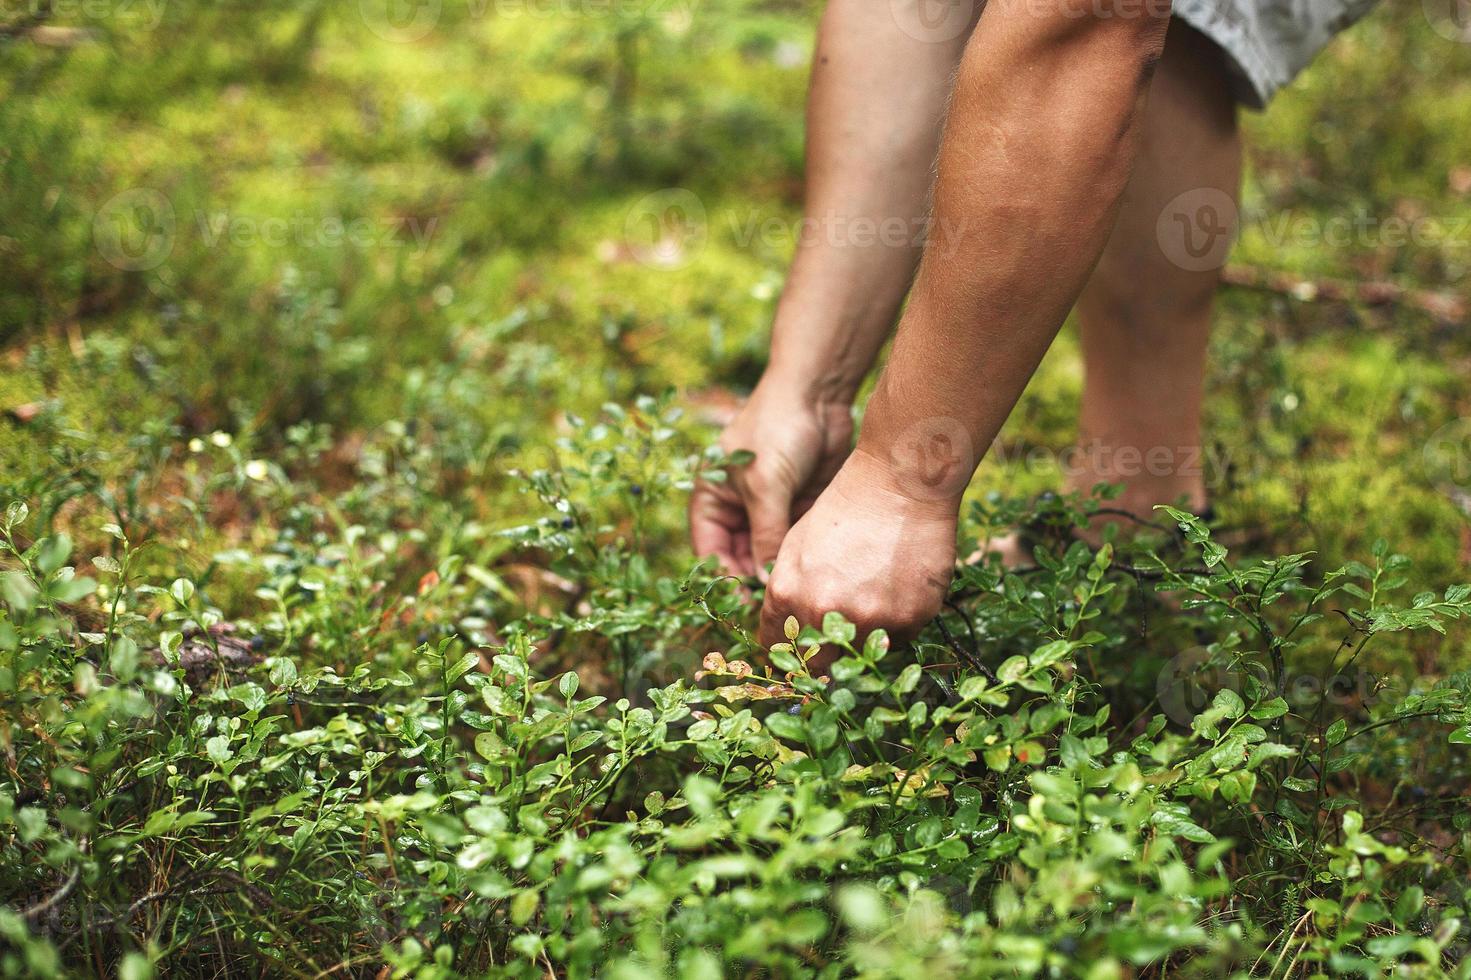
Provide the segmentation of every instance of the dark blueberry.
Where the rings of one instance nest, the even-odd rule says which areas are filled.
[[[643,487],[639,484],[634,484],[630,486],[630,493],[634,496],[641,496],[643,492]]]
[[[787,709],[789,714],[794,715],[800,715],[801,708],[800,705],[794,704]]]
[[[574,525],[574,521],[569,517],[562,519],[561,525],[563,529],[571,529]]]
[[[249,644],[251,651],[259,651],[263,649],[266,644],[265,636],[257,634],[250,638]]]
[[[1059,939],[1057,943],[1057,951],[1065,955],[1070,955],[1076,952],[1078,946],[1078,942],[1076,938],[1071,936],[1064,936]]]

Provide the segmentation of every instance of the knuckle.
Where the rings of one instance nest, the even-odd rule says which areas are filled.
[[[847,619],[856,626],[862,628],[872,628],[877,625],[881,625],[885,615],[885,611],[880,604],[872,602],[849,603],[847,610],[841,610]]]
[[[819,618],[829,612],[836,611],[843,611],[844,604],[839,596],[827,592],[817,592],[812,597],[809,604],[811,612]]]

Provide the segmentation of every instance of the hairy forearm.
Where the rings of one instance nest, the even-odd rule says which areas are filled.
[[[948,91],[969,31],[942,40],[908,29],[905,4],[927,0],[830,0],[819,30],[808,103],[807,186],[803,230],[774,323],[769,377],[774,383],[822,402],[850,402],[889,334],[921,254],[929,188]]]
[[[1083,286],[1103,247],[1136,152],[1137,126],[1150,73],[1162,47],[1169,8],[1161,3],[1125,16],[1100,17],[1094,7],[1065,0],[991,0],[964,55],[945,129],[934,193],[934,227],[891,355],[866,416],[858,450],[888,467],[899,482],[952,505],[1008,415]]]

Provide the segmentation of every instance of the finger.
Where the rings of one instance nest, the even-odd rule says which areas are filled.
[[[761,644],[766,647],[785,641],[784,625],[789,614],[785,603],[768,589],[761,610],[758,638]]]
[[[751,548],[751,539],[749,529],[743,529],[733,534],[733,552],[741,563],[743,570],[741,574],[748,579],[754,576],[754,570],[755,566]]]
[[[765,583],[768,575],[766,567],[777,559],[782,543],[791,527],[791,498],[789,493],[777,491],[768,493],[748,500],[748,515],[750,522],[751,553],[756,575]]]
[[[724,499],[704,486],[697,486],[691,495],[689,507],[690,540],[693,550],[700,558],[713,555],[727,573],[743,576],[755,575],[755,567],[750,553],[749,538],[746,528],[746,516],[739,504]]]

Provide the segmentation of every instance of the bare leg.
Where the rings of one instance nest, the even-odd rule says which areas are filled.
[[[1238,198],[1242,148],[1222,54],[1210,41],[1177,20],[1171,23],[1160,68],[1145,111],[1141,150],[1107,246],[1077,305],[1086,375],[1081,411],[1079,450],[1067,474],[1070,488],[1088,492],[1098,481],[1125,484],[1116,505],[1145,516],[1155,504],[1181,501],[1197,510],[1206,506],[1200,427],[1203,377],[1214,293],[1219,279],[1218,264],[1225,246],[1206,256],[1182,252],[1182,233],[1199,232],[1193,244],[1203,246],[1211,229],[1184,229],[1171,222],[1159,229],[1160,216],[1184,193],[1185,218],[1194,220],[1196,208]]]

